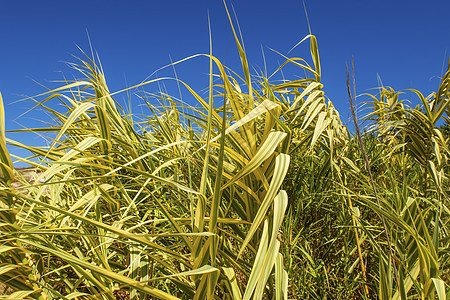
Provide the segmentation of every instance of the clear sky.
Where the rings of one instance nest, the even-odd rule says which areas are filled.
[[[27,96],[31,96],[45,91],[38,83],[51,87],[57,87],[52,81],[62,79],[61,71],[68,79],[78,75],[63,63],[76,61],[71,55],[81,56],[77,46],[89,51],[87,32],[100,57],[110,90],[115,91],[139,83],[160,67],[193,54],[209,52],[208,22],[208,10],[211,20],[214,54],[222,61],[236,70],[239,59],[222,0],[122,1],[113,0],[67,1],[2,1],[0,11],[0,89],[5,103],[7,130],[21,128],[16,122],[24,126],[38,126],[32,113],[15,120],[22,113],[32,106],[31,101],[15,102]],[[324,90],[340,112],[345,123],[348,116],[348,100],[346,90],[346,65],[354,55],[356,66],[357,92],[362,93],[378,86],[378,74],[384,84],[399,89],[415,88],[426,94],[437,89],[443,65],[448,63],[450,48],[448,15],[450,8],[450,0],[406,1],[357,1],[305,0],[312,32],[317,36],[322,66]],[[228,5],[234,7],[242,32],[249,62],[256,69],[263,68],[262,48],[265,52],[269,71],[274,70],[283,59],[268,49],[272,48],[285,54],[309,32],[302,1],[229,0]],[[178,76],[198,89],[206,87],[208,67],[205,59],[198,59],[177,67]],[[289,54],[309,59],[309,48],[306,43]],[[15,135],[18,139],[37,145],[40,139]],[[158,86],[148,86],[147,91],[158,91]]]

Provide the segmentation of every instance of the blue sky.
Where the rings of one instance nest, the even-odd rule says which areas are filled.
[[[51,81],[62,80],[62,73],[69,78],[79,75],[65,65],[65,61],[74,62],[72,55],[81,56],[77,46],[89,51],[87,32],[100,57],[110,90],[115,91],[139,83],[160,67],[190,55],[209,52],[208,11],[211,21],[214,53],[221,61],[235,69],[239,66],[238,54],[222,1],[217,0],[175,1],[99,1],[17,1],[2,1],[0,13],[0,89],[5,103],[7,131],[25,126],[40,126],[32,119],[40,115],[31,113],[15,119],[33,105],[30,101],[16,102],[26,96],[31,96],[46,91],[38,83],[51,87],[58,86]],[[415,88],[426,94],[437,89],[443,66],[447,64],[450,51],[450,40],[448,36],[448,16],[450,1],[341,1],[305,0],[312,32],[317,36],[322,66],[324,90],[341,114],[343,121],[347,120],[349,108],[346,90],[346,65],[354,55],[356,66],[357,93],[365,93],[378,86],[378,74],[383,83],[397,89]],[[285,54],[309,32],[302,1],[229,0],[228,5],[234,7],[242,32],[249,62],[256,69],[263,68],[262,49],[265,53],[269,71],[275,69],[284,59],[269,51],[269,47]],[[207,60],[197,59],[177,67],[178,76],[199,90],[207,86]],[[309,59],[309,48],[306,43],[289,54]],[[33,144],[41,143],[38,137],[10,135],[15,138]],[[148,86],[146,90],[156,92],[158,86]],[[121,95],[118,100],[125,99],[127,95]],[[169,71],[160,75],[171,75]]]

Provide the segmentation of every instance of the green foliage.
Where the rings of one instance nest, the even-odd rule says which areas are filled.
[[[187,58],[173,65],[201,55],[210,62],[208,95],[203,97],[182,80],[175,80],[199,105],[190,106],[165,93],[151,94],[138,90],[150,113],[140,121],[124,112],[108,88],[100,63],[88,56],[72,66],[85,77],[43,94],[37,104],[53,117],[54,126],[23,131],[44,133],[53,143],[46,149],[21,144],[5,137],[3,104],[0,116],[1,222],[0,231],[0,280],[5,285],[4,298],[41,299],[319,299],[334,297],[342,299],[438,298],[445,299],[449,289],[449,225],[447,160],[449,156],[448,141],[436,125],[448,111],[449,71],[444,77],[439,91],[427,97],[414,90],[422,105],[411,109],[400,99],[401,93],[382,87],[379,95],[370,96],[371,110],[366,118],[372,122],[363,138],[381,203],[377,206],[357,141],[342,124],[339,115],[322,90],[319,54],[315,36],[309,35],[303,41],[309,41],[313,65],[300,58],[288,58],[274,74],[287,65],[295,66],[306,78],[276,82],[260,74],[252,74],[242,44],[232,26],[242,65],[242,77],[231,71],[210,53]],[[36,168],[35,179],[29,180],[13,169],[11,157],[27,162]],[[31,151],[30,158],[18,158],[8,153],[6,143]],[[385,217],[394,257],[390,254],[379,216]],[[57,101],[65,108],[64,112],[55,111],[47,102]],[[159,78],[131,87],[139,89],[164,80]],[[155,98],[164,105],[153,105]]]

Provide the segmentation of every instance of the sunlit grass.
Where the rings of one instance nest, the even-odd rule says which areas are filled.
[[[366,118],[374,122],[363,138],[380,202],[377,206],[361,150],[355,138],[342,123],[338,113],[322,91],[320,62],[316,37],[309,34],[302,43],[309,43],[311,59],[288,58],[276,73],[286,66],[295,66],[304,78],[277,82],[259,74],[252,74],[240,39],[232,26],[243,69],[232,72],[211,54],[199,55],[210,62],[208,95],[192,89],[182,78],[174,81],[197,102],[189,105],[165,93],[148,93],[143,90],[166,79],[156,78],[133,87],[152,114],[140,120],[126,114],[114,98],[118,93],[110,91],[98,59],[87,56],[71,65],[85,77],[38,96],[40,105],[53,117],[54,126],[27,130],[47,135],[53,143],[46,149],[21,144],[7,138],[4,128],[5,115],[2,104],[0,119],[1,220],[0,229],[0,281],[8,288],[2,297],[20,299],[258,299],[362,299],[445,298],[448,291],[449,250],[448,225],[448,141],[437,127],[437,123],[448,111],[449,71],[444,77],[439,91],[427,98],[415,90],[422,107],[411,108],[404,105],[395,91],[384,88],[370,98],[371,110]],[[38,170],[30,176],[13,169],[14,156],[8,153],[6,144],[29,150],[32,156],[20,159],[32,165]],[[392,247],[392,256],[387,245],[380,216],[385,218]],[[67,111],[58,112],[51,108],[52,100],[61,103]],[[154,105],[155,96],[163,105]]]

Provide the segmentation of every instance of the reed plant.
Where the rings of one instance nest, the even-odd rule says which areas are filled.
[[[399,94],[386,88],[371,97],[372,110],[367,117],[372,126],[363,137],[381,204],[376,204],[360,148],[355,138],[341,122],[339,114],[322,90],[320,61],[316,37],[309,34],[301,43],[309,43],[311,58],[284,57],[285,61],[272,75],[253,74],[241,40],[229,18],[241,61],[242,71],[231,71],[210,53],[186,58],[173,64],[200,57],[209,61],[208,89],[206,97],[181,79],[156,78],[129,88],[146,106],[148,113],[140,118],[127,114],[115,99],[119,92],[110,92],[99,58],[85,55],[72,65],[83,77],[37,96],[36,106],[46,111],[53,119],[52,126],[23,130],[32,133],[38,132],[51,140],[49,147],[43,148],[19,143],[6,137],[3,103],[0,112],[0,168],[1,172],[0,281],[6,286],[2,298],[15,299],[323,299],[333,296],[342,299],[445,298],[448,287],[449,254],[448,223],[449,218],[447,169],[448,143],[436,126],[448,109],[449,72],[443,77],[440,90],[427,98],[415,90],[423,106],[415,108],[406,107],[399,99]],[[149,93],[147,89],[166,80],[174,80],[197,104],[187,104],[165,92]],[[13,169],[13,159],[32,165],[38,171],[31,182]],[[299,79],[277,81],[273,79],[287,66],[293,66],[305,77]],[[32,154],[25,159],[8,153],[7,144],[27,150]],[[393,249],[389,252],[379,216],[385,218]],[[54,101],[63,106],[64,111],[54,109]]]

